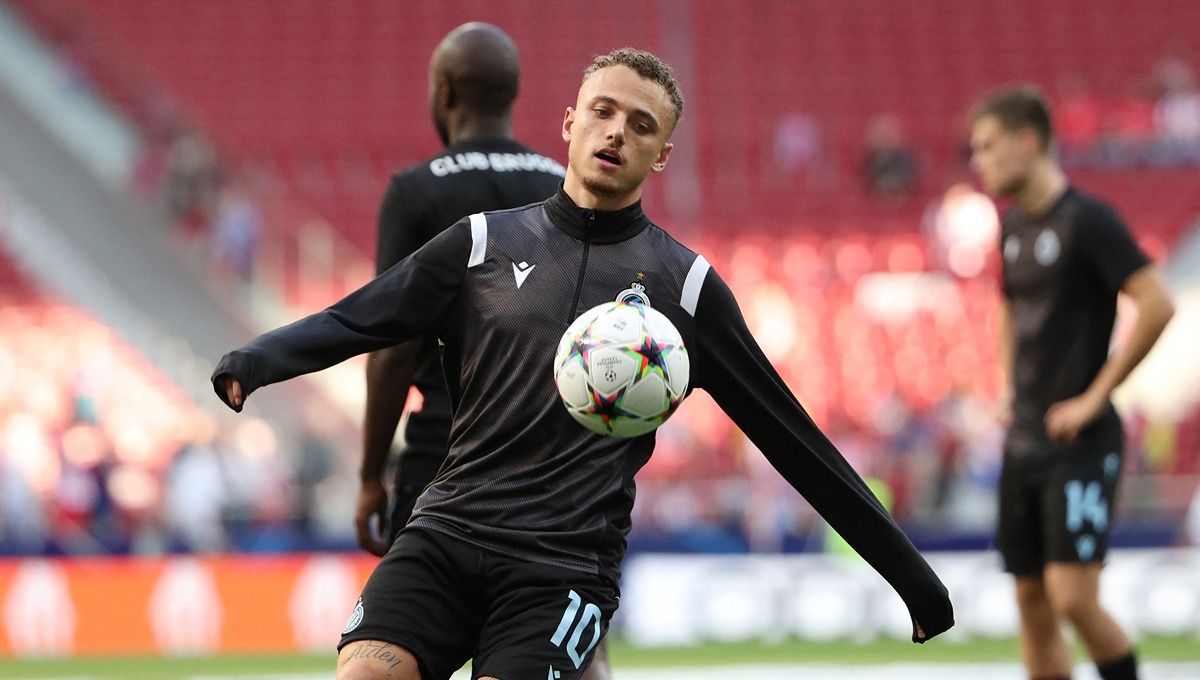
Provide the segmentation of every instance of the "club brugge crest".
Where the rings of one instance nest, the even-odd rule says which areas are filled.
[[[615,298],[617,302],[624,302],[632,304],[641,304],[650,308],[650,301],[644,285],[636,281],[631,283],[630,287],[621,291]],[[643,275],[639,275],[639,279]]]
[[[343,635],[350,633],[360,625],[363,619],[364,613],[362,598],[360,597],[353,611],[342,632]]]

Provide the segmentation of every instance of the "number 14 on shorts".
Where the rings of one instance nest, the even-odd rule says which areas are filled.
[[[583,603],[579,594],[573,588],[568,594],[569,601],[557,628],[549,641],[556,647],[564,647],[576,669],[580,668],[588,654],[599,642],[601,635],[601,611],[598,606],[592,603]],[[590,626],[591,632],[590,639],[585,648],[580,650],[583,634]]]

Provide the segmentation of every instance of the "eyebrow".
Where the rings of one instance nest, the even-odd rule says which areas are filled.
[[[591,100],[590,104],[604,103],[619,107],[621,106],[620,102],[611,96],[601,94],[594,96]],[[650,112],[644,109],[633,107],[633,113],[641,115],[649,119],[657,127],[661,127],[659,120]]]

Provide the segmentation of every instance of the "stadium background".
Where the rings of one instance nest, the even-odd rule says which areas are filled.
[[[902,3],[879,0],[725,3],[706,0],[618,3],[156,0],[10,0],[0,3],[0,490],[0,658],[196,654],[329,650],[372,561],[355,553],[351,528],[362,392],[362,362],[260,393],[239,418],[220,410],[206,379],[217,356],[252,335],[338,298],[371,275],[375,214],[388,174],[438,151],[425,100],[428,54],[446,31],[465,20],[490,20],[514,35],[522,51],[522,91],[514,111],[517,137],[564,160],[558,125],[591,56],[625,44],[656,51],[677,69],[688,103],[669,171],[651,180],[644,202],[654,219],[702,252],[731,283],[760,342],[803,403],[888,502],[917,544],[943,563],[960,609],[960,632],[922,661],[973,648],[982,658],[1011,659],[1011,604],[990,548],[1001,432],[994,421],[997,206],[977,192],[966,166],[966,114],[976,97],[1000,85],[1032,81],[1050,96],[1059,125],[1060,155],[1075,183],[1112,201],[1167,272],[1181,311],[1163,340],[1118,396],[1130,439],[1113,564],[1105,595],[1161,659],[1200,659],[1200,504],[1200,354],[1195,350],[1200,300],[1200,89],[1200,5],[1186,0]],[[887,643],[906,623],[893,598],[839,549],[818,518],[699,392],[660,432],[658,451],[640,475],[634,530],[615,663],[647,657],[640,647],[702,645],[692,658],[839,662],[910,654]],[[844,657],[823,657],[825,639],[848,647]],[[57,671],[16,665],[18,674]]]

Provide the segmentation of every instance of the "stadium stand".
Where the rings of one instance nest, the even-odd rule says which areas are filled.
[[[1130,5],[1119,0],[1067,0],[1049,5],[1031,0],[989,5],[939,0],[911,6],[877,0],[735,3],[697,0],[681,13],[669,3],[638,3],[580,21],[566,5],[533,2],[454,4],[366,0],[349,6],[312,0],[215,3],[202,0],[154,0],[116,5],[86,0],[10,0],[54,44],[81,80],[118,103],[152,141],[193,122],[219,153],[224,174],[247,179],[274,240],[260,249],[259,268],[303,309],[329,301],[369,275],[365,255],[373,251],[375,209],[389,173],[436,150],[423,98],[427,58],[437,37],[468,17],[491,21],[508,28],[523,49],[524,79],[515,115],[518,136],[561,156],[558,122],[589,56],[626,42],[662,52],[679,70],[689,102],[683,132],[694,145],[681,147],[671,163],[689,179],[674,202],[664,199],[662,180],[651,186],[648,212],[691,238],[732,284],[758,337],[802,401],[862,469],[885,478],[896,492],[896,514],[906,520],[948,516],[956,501],[954,483],[979,493],[995,484],[997,431],[985,404],[996,392],[994,265],[961,276],[948,269],[929,234],[929,214],[948,187],[968,179],[965,163],[966,110],[983,91],[1019,80],[1039,83],[1053,95],[1067,73],[1085,78],[1104,111],[1116,111],[1131,84],[1149,78],[1166,51],[1197,63],[1196,44],[1179,41],[1179,27],[1200,24],[1200,4],[1161,0]],[[707,400],[698,395],[663,429],[659,451],[646,468],[645,527],[688,525],[671,502],[694,492],[697,522],[754,523],[743,504],[760,484],[743,442]],[[1154,256],[1164,255],[1200,209],[1195,165],[1137,160],[1117,168],[1086,162],[1071,170],[1075,182],[1113,201]],[[880,116],[890,116],[917,162],[916,188],[897,199],[882,200],[868,191],[861,175],[867,133]],[[1175,426],[1169,452],[1156,457],[1153,444],[1138,444],[1138,469],[1149,474],[1200,475],[1200,413]],[[686,24],[689,43],[673,42],[666,28]],[[1106,39],[1114,20],[1126,31],[1118,44]],[[315,222],[328,222],[341,237],[320,236]],[[670,491],[666,482],[696,482]],[[313,249],[322,237],[335,244]]]

